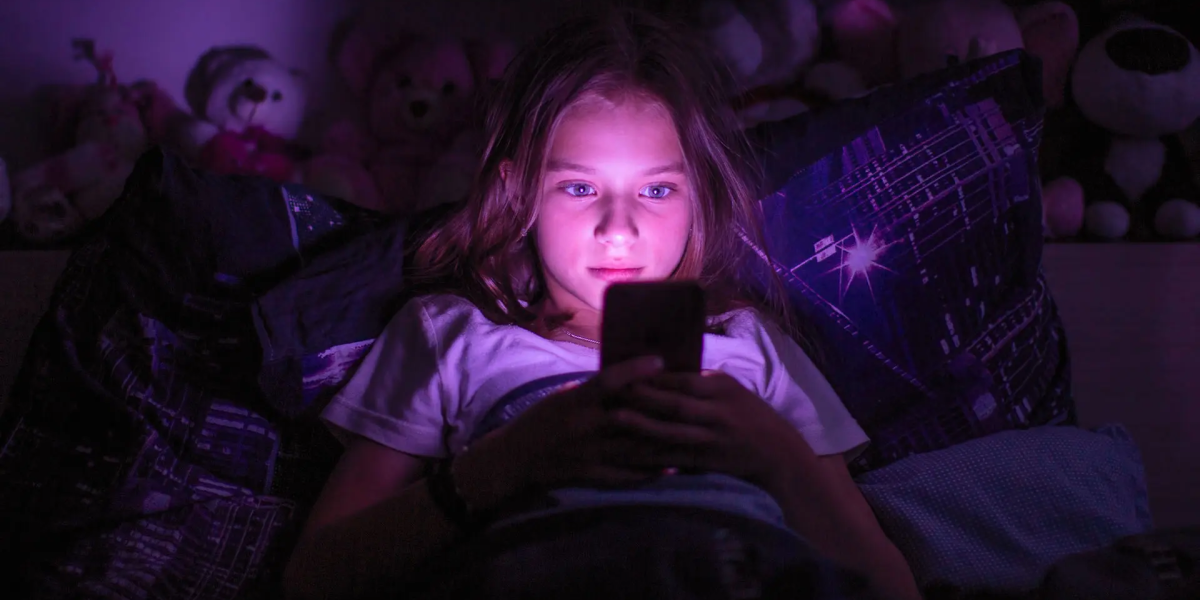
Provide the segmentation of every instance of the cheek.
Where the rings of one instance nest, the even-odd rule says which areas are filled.
[[[663,221],[663,233],[670,240],[668,244],[673,255],[681,257],[688,240],[689,234],[692,227],[691,214],[690,206],[680,210]]]
[[[562,211],[543,208],[539,213],[536,230],[538,245],[544,257],[554,262],[561,262],[580,252],[581,228],[582,221]]]

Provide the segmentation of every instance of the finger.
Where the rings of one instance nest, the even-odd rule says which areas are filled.
[[[695,424],[664,421],[630,408],[619,408],[612,411],[611,418],[615,428],[623,434],[641,437],[662,445],[705,445],[714,443],[718,437],[711,428]]]
[[[601,487],[624,487],[645,482],[659,475],[659,471],[652,468],[643,468],[627,466],[617,466],[605,464],[597,464],[585,468],[578,478],[570,483],[591,485]]]
[[[698,398],[674,391],[661,389],[645,384],[634,384],[625,398],[624,407],[631,408],[668,421],[710,426],[720,425],[723,421],[721,407],[707,399]]]
[[[662,373],[650,377],[648,383],[658,388],[677,392],[699,398],[717,398],[727,395],[735,385],[740,386],[738,382],[729,375],[719,371],[706,371],[702,373]]]
[[[721,462],[718,458],[720,453],[715,446],[706,444],[675,444],[644,440],[636,452],[608,458],[611,464],[618,464],[625,468],[644,470],[659,475],[678,473],[680,470],[691,471],[699,470],[708,471],[718,470]]]
[[[637,381],[643,380],[661,373],[663,368],[663,361],[661,357],[650,356],[637,358],[610,366],[601,371],[596,380],[601,390],[606,393],[614,393]]]

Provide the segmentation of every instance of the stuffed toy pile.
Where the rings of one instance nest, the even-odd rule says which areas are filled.
[[[122,192],[125,181],[138,157],[155,143],[169,148],[197,165],[219,173],[261,176],[280,181],[298,181],[298,162],[305,153],[293,143],[306,113],[306,92],[300,75],[271,58],[266,52],[253,46],[215,47],[202,57],[188,79],[186,94],[191,111],[182,108],[154,82],[145,80],[124,84],[117,82],[111,53],[98,52],[90,39],[72,42],[77,59],[89,61],[97,69],[97,81],[89,85],[51,85],[40,103],[47,114],[53,140],[53,156],[8,177],[0,162],[0,222],[8,216],[18,237],[36,244],[60,243],[77,235],[88,224],[101,216]]]
[[[1194,42],[1165,23],[1173,21],[1126,13],[1107,15],[1105,26],[1080,44],[1080,23],[1070,4],[1054,1],[1010,3],[1000,0],[703,0],[692,6],[702,33],[727,62],[742,88],[732,102],[747,127],[784,118],[948,66],[1020,48],[1042,60],[1048,114],[1042,158],[1046,234],[1054,238],[1190,240],[1200,237],[1200,58]],[[371,209],[404,216],[463,199],[474,179],[483,142],[475,115],[479,97],[502,72],[515,51],[510,43],[420,34],[362,18],[345,21],[335,34],[329,58],[345,85],[354,114],[327,124],[311,149],[296,143],[308,111],[305,77],[255,45],[214,47],[199,58],[186,83],[184,109],[153,82],[117,83],[110,55],[97,53],[91,41],[75,42],[77,56],[94,64],[100,77],[88,86],[63,86],[47,105],[61,142],[54,156],[35,166],[10,173],[0,161],[0,222],[8,217],[21,237],[37,243],[68,239],[104,212],[119,193],[134,160],[151,144],[162,144],[201,167],[217,172],[304,183],[313,189]]]
[[[743,95],[732,100],[747,126],[780,120],[834,101],[861,95],[876,87],[891,84],[960,63],[1015,49],[1023,49],[1042,60],[1046,103],[1051,110],[1064,106],[1071,71],[1079,45],[1079,24],[1074,10],[1064,2],[1044,1],[1013,8],[1001,0],[913,0],[898,6],[883,0],[836,0],[824,3],[821,11],[809,0],[709,0],[700,5],[698,21],[716,52],[723,56],[743,86]],[[1084,190],[1076,179],[1055,175],[1044,182],[1047,228],[1063,228],[1063,222],[1082,221]]]

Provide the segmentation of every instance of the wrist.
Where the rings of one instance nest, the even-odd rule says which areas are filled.
[[[501,458],[497,460],[488,448],[474,448],[455,457],[452,473],[460,493],[473,513],[484,513],[493,511],[518,492],[522,486],[519,470],[514,468],[512,463]]]
[[[761,469],[756,475],[757,481],[752,482],[781,502],[796,492],[799,481],[805,479],[806,474],[811,475],[814,467],[803,458],[814,455],[807,442],[799,432],[791,430],[768,459],[760,461]]]

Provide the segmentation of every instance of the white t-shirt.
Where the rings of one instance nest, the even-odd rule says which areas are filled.
[[[563,381],[587,376],[599,369],[599,351],[571,343],[547,339],[518,326],[494,324],[466,299],[450,295],[420,296],[406,304],[387,326],[345,388],[331,402],[322,415],[330,424],[411,455],[439,458],[463,451],[493,406],[516,390],[545,380],[541,396]],[[796,427],[818,455],[845,454],[861,448],[868,438],[808,356],[775,326],[765,325],[748,309],[724,315],[726,335],[705,334],[702,368],[724,371],[767,402]]]
[[[592,376],[599,366],[599,351],[575,344],[547,339],[525,329],[492,323],[470,302],[454,295],[418,297],[405,305],[378,338],[354,376],[326,408],[322,416],[334,426],[411,455],[438,458],[461,452],[474,438],[518,415],[520,410],[569,384]],[[727,372],[767,402],[794,425],[818,455],[854,454],[867,444],[867,437],[804,351],[776,327],[763,324],[749,309],[724,315],[726,335],[705,334],[702,367]],[[635,487],[618,489],[566,488],[549,491],[546,506],[520,511],[500,520],[497,525],[578,508],[626,504],[692,506],[739,514],[786,529],[783,511],[769,494],[747,482],[718,473],[690,473],[654,479]]]

